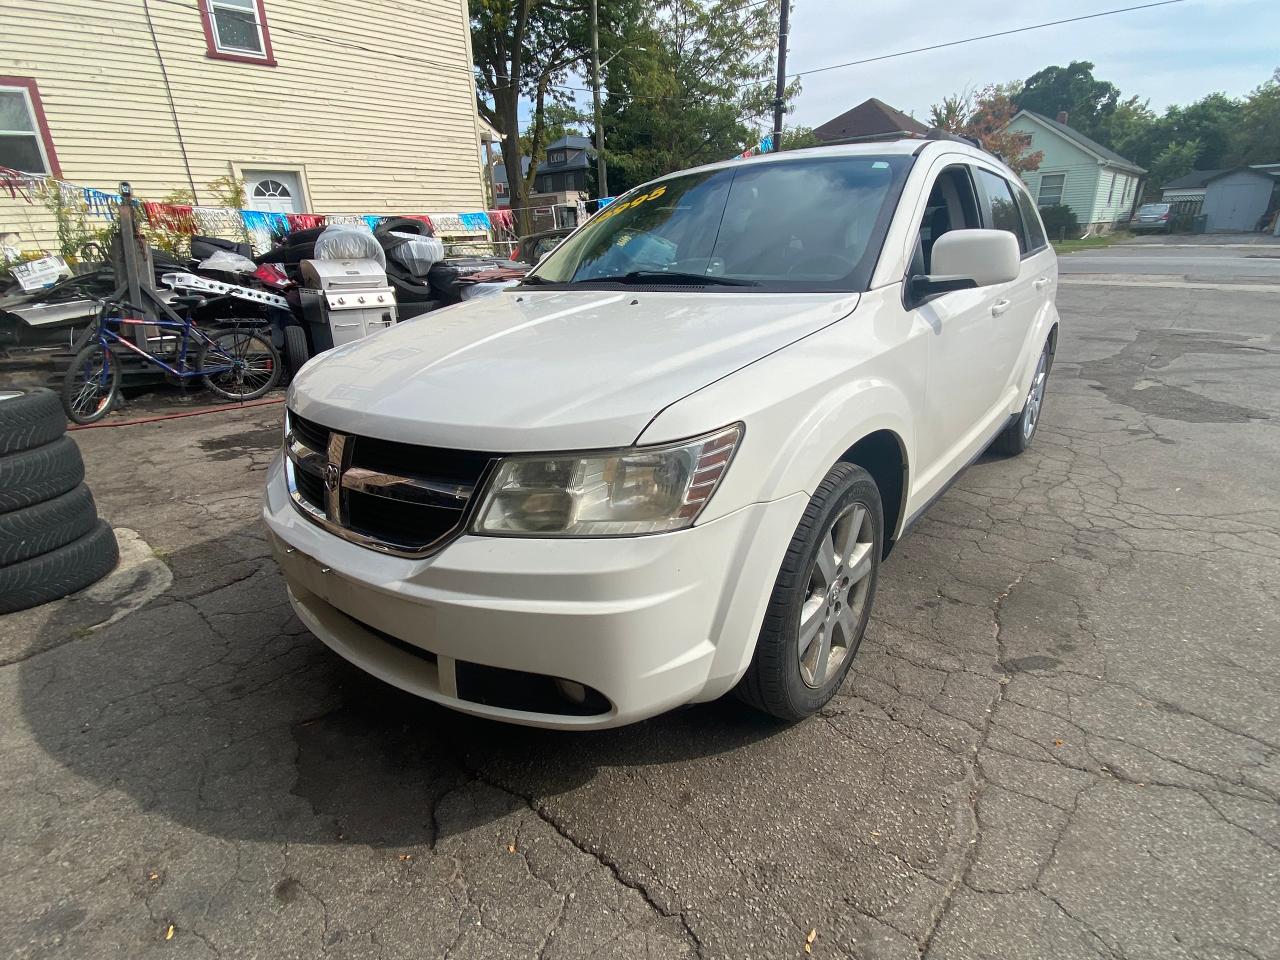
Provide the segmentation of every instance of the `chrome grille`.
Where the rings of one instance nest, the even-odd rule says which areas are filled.
[[[422,557],[441,548],[463,529],[473,497],[497,459],[496,455],[471,451],[446,450],[365,437],[335,431],[288,411],[286,415],[286,474],[291,500],[304,516],[334,534],[365,547],[401,556]]]

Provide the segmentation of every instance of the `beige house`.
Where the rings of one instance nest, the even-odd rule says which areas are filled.
[[[130,181],[139,200],[158,200],[178,189],[192,191],[200,204],[219,205],[208,184],[228,175],[244,178],[250,208],[281,212],[352,214],[482,210],[486,205],[479,145],[483,127],[476,114],[467,0],[67,0],[54,4],[0,2],[0,165],[40,173],[114,193],[119,180]],[[26,249],[56,249],[53,216],[40,206],[31,206],[0,189],[0,238]]]

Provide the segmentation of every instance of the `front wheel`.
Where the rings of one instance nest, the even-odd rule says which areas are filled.
[[[267,337],[255,331],[239,329],[231,329],[212,334],[209,342],[202,344],[197,360],[197,368],[203,372],[203,381],[207,388],[224,399],[241,402],[256,399],[264,395],[279,382],[282,367],[278,350]]]
[[[834,696],[847,674],[866,629],[874,597],[883,545],[883,510],[878,488],[866,470],[853,464],[839,463],[828,472],[806,509],[785,556],[774,587],[751,665],[736,689],[737,695],[754,707],[782,719],[795,720],[814,714]]]
[[[83,346],[76,354],[64,377],[62,389],[63,406],[69,419],[78,424],[90,424],[103,419],[111,410],[118,396],[120,377],[119,359],[100,341],[94,340]]]

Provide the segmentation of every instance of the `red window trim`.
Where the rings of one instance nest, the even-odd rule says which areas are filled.
[[[21,87],[27,89],[33,109],[38,133],[42,141],[50,170],[48,174],[61,180],[62,172],[50,132],[36,80],[28,77],[0,75],[0,86]]]
[[[259,25],[262,33],[264,52],[262,56],[224,52],[217,48],[213,23],[208,0],[199,0],[199,8],[207,49],[206,54],[208,58],[232,62],[247,63],[274,67],[278,64],[274,56],[263,0],[255,0]]]

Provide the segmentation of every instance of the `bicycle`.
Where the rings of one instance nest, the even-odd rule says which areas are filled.
[[[182,321],[141,319],[143,311],[128,302],[105,299],[99,301],[95,327],[74,358],[63,380],[62,401],[68,417],[78,425],[98,422],[110,412],[120,395],[121,361],[113,346],[125,348],[180,382],[200,378],[210,391],[226,400],[242,402],[261,397],[279,382],[282,366],[279,353],[269,337],[253,329],[231,327],[208,333],[198,327],[191,315],[207,301],[201,296],[178,296],[170,304],[186,311]],[[142,349],[125,334],[126,327],[147,326],[181,333],[181,339],[171,363],[159,354]],[[194,364],[187,360],[194,348]]]

